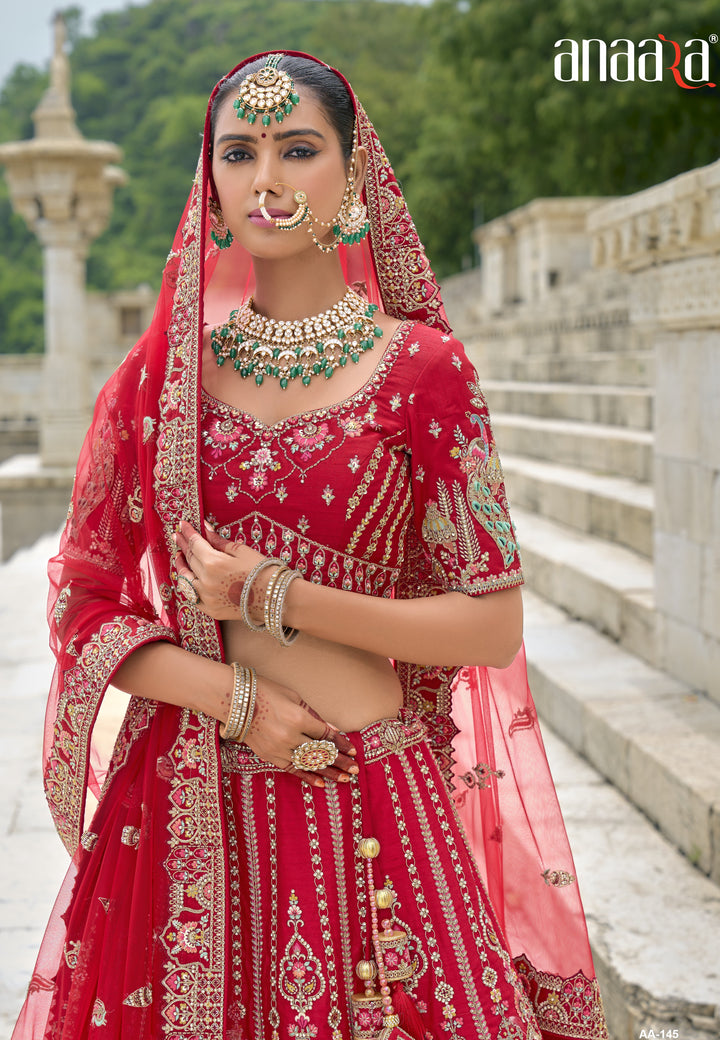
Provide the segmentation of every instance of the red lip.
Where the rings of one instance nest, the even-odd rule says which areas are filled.
[[[267,214],[274,218],[286,218],[292,215],[289,212],[268,207],[264,207]],[[260,209],[256,209],[249,213],[249,218],[251,219],[256,218],[265,220],[265,218]]]

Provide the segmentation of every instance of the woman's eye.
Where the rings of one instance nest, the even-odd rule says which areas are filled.
[[[296,145],[286,153],[287,157],[303,159],[310,158],[317,154],[317,151],[307,146],[300,145]]]
[[[242,161],[250,157],[248,152],[242,148],[236,147],[229,150],[223,154],[222,159],[225,162],[230,162],[230,163]]]

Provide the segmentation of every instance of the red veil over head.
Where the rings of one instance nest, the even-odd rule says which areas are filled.
[[[201,1037],[222,1037],[226,966],[220,954],[228,926],[227,844],[221,798],[218,733],[214,719],[132,698],[110,763],[103,761],[91,739],[99,705],[117,667],[138,645],[167,639],[193,652],[222,659],[218,624],[177,597],[172,534],[182,518],[199,528],[203,517],[198,461],[202,321],[221,320],[252,291],[251,261],[237,243],[221,251],[211,241],[208,211],[211,104],[224,79],[211,94],[197,172],[164,272],[151,326],[101,392],[79,462],[68,521],[57,556],[51,561],[49,614],[57,665],[47,713],[44,755],[45,788],[58,831],[70,852],[91,845],[97,836],[83,830],[86,790],[100,796],[109,776],[117,776],[135,743],[154,725],[180,727],[183,751],[167,770],[158,759],[158,775],[167,780],[168,827],[193,831],[209,852],[203,864],[201,906],[182,885],[171,899],[174,930],[195,926],[199,909],[206,910],[207,960],[177,967],[206,1010]],[[510,669],[463,668],[450,671],[398,663],[407,706],[422,714],[512,952],[534,1001],[540,1025],[548,1036],[603,1037],[604,1024],[575,873],[520,653]],[[368,297],[390,314],[450,331],[438,287],[392,169],[373,128],[345,78],[355,108],[359,140],[369,157],[364,193],[371,229],[365,243],[339,248],[347,281],[364,284]],[[62,954],[64,928],[61,916],[72,886],[72,871],[45,940],[34,982],[35,1001],[28,1004],[15,1036],[33,1036],[32,1025],[47,1016],[50,980]],[[395,594],[404,598],[438,592],[420,543],[412,544]],[[228,77],[261,54],[238,65]]]

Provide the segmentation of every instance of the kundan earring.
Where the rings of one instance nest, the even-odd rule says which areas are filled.
[[[286,218],[272,217],[268,212],[265,206],[267,191],[261,193],[258,200],[258,206],[263,217],[277,228],[284,230],[291,230],[299,226],[309,216],[310,212],[306,193],[301,190],[295,190],[292,185],[281,182],[276,182],[276,186],[286,186],[293,190],[293,198],[297,205],[297,209],[293,214]]]
[[[340,244],[351,245],[361,242],[369,232],[370,228],[366,207],[355,190],[355,183],[358,140],[357,122],[353,134],[353,145],[347,179],[342,201],[338,213],[333,221],[327,222],[312,218],[313,222],[324,228],[330,229],[334,237],[333,241],[328,243],[321,241],[315,232],[311,223],[309,230],[318,249],[326,253],[334,251]]]
[[[238,120],[246,118],[249,124],[254,124],[260,115],[263,126],[269,127],[273,113],[277,122],[281,123],[286,115],[290,115],[300,99],[295,90],[294,82],[287,73],[277,68],[284,54],[273,54],[268,57],[264,66],[257,72],[249,74],[241,83],[238,96],[233,103]]]
[[[211,238],[221,250],[227,248],[232,244],[233,237],[232,233],[225,223],[224,218],[219,203],[213,198],[209,196],[208,203],[208,212],[211,229]]]

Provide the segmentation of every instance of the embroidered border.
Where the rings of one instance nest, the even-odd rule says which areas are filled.
[[[525,983],[535,1009],[537,1019],[542,1029],[553,1034],[581,1040],[607,1040],[608,1035],[599,987],[596,979],[589,980],[582,971],[568,978],[537,971],[523,954],[514,959],[518,973]]]
[[[78,846],[83,828],[87,778],[89,768],[91,735],[102,698],[113,674],[126,656],[139,646],[152,641],[174,639],[174,633],[167,627],[130,617],[119,616],[105,624],[86,642],[76,665],[65,672],[63,689],[58,702],[52,746],[48,758],[44,780],[46,796],[59,835],[71,856]]]

